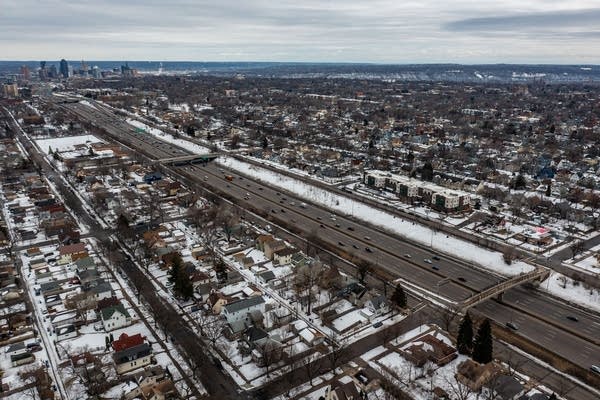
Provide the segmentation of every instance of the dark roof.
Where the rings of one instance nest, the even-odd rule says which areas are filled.
[[[226,305],[224,308],[227,312],[231,313],[246,309],[257,305],[266,302],[262,296],[255,296],[249,298],[240,300]]]
[[[115,312],[119,312],[125,316],[126,317],[130,317],[129,313],[126,310],[122,304],[118,304],[118,305],[106,307],[101,310],[101,315],[103,320],[107,320],[110,319]]]
[[[142,343],[142,344],[128,348],[124,350],[114,353],[113,358],[116,364],[120,364],[143,357],[147,355],[151,354],[151,347],[146,343]]]
[[[265,338],[269,336],[267,332],[262,329],[253,326],[249,328],[244,332],[244,336],[247,342],[254,342]]]
[[[259,274],[259,277],[265,281],[266,282],[268,282],[275,279],[276,277],[272,270],[268,270]]]
[[[523,390],[523,385],[517,380],[514,377],[506,375],[500,375],[495,378],[494,382],[495,390],[502,398],[507,399],[512,399]]]

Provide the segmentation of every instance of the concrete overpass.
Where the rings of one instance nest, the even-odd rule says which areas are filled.
[[[499,299],[502,299],[502,294],[506,291],[514,287],[528,282],[532,282],[536,281],[540,282],[547,278],[550,273],[550,269],[540,267],[531,272],[520,274],[498,284],[484,290],[474,295],[460,303],[460,308],[463,312],[476,305],[497,295]]]
[[[175,166],[179,166],[191,164],[200,163],[198,162],[206,163],[215,159],[220,155],[217,153],[207,153],[209,154],[197,155],[198,154],[192,155],[186,155],[182,156],[159,159],[158,162],[169,165]]]

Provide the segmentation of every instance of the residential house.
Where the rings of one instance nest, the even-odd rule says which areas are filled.
[[[246,318],[248,314],[255,310],[259,311],[264,313],[265,307],[265,299],[261,296],[257,296],[236,301],[228,304],[223,307],[222,312],[226,319],[228,323],[232,323]]]
[[[384,295],[379,294],[373,296],[368,300],[364,304],[363,310],[361,310],[361,314],[370,320],[371,319],[389,312],[389,303]]]
[[[129,348],[143,344],[146,338],[139,333],[133,335],[129,335],[126,333],[121,333],[118,339],[114,340],[111,345],[114,351],[117,352],[125,350]]]
[[[131,324],[132,320],[130,315],[122,304],[118,304],[120,305],[106,307],[100,310],[101,318],[105,331],[107,332],[127,326]]]
[[[507,375],[500,374],[488,381],[481,390],[485,398],[497,400],[516,400],[521,398],[525,394],[526,390],[524,387],[515,377]]]
[[[316,346],[322,344],[325,340],[324,334],[317,330],[311,327],[306,328],[301,330],[298,334],[303,342],[310,346]]]
[[[264,251],[265,257],[271,260],[275,259],[274,258],[274,255],[276,252],[287,248],[287,246],[284,241],[280,240],[269,240],[271,241],[266,241],[264,244]],[[289,259],[291,262],[291,257]]]
[[[18,342],[20,343],[16,343],[9,346],[8,347],[5,352],[7,356],[11,356],[26,353],[28,350],[24,342]]]
[[[224,306],[227,305],[230,300],[230,298],[217,291],[213,291],[208,297],[207,303],[211,310],[213,314],[220,314]]]
[[[480,364],[470,359],[467,359],[458,365],[455,376],[458,381],[467,386],[474,392],[479,392],[485,383],[486,383],[496,375],[499,371],[499,367],[494,363]]]
[[[59,260],[56,262],[60,265],[68,264],[77,260],[88,256],[88,254],[85,243],[79,243],[73,244],[59,247]]]
[[[294,254],[295,254],[299,251],[297,250],[292,248],[286,247],[284,248],[279,250],[275,250],[273,253],[273,260],[274,264],[282,265],[286,265],[291,263]]]
[[[427,361],[431,361],[439,366],[443,366],[453,360],[457,357],[456,349],[448,345],[431,334],[428,334],[419,338],[403,349],[403,356],[417,366],[422,367]]]
[[[113,359],[118,374],[122,374],[133,370],[147,366],[151,363],[151,358],[152,350],[149,344],[144,343],[113,353]]]
[[[325,400],[362,400],[363,398],[360,394],[353,380],[351,380],[344,384],[337,380],[335,380],[326,388],[325,395]]]
[[[87,293],[98,301],[108,298],[113,297],[114,293],[110,284],[102,279],[98,279],[87,284],[89,285],[82,286],[82,290]]]

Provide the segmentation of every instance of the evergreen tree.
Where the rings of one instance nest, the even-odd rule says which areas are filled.
[[[177,287],[177,283],[180,281],[181,267],[181,260],[180,258],[176,256],[173,260],[171,267],[169,270],[168,275],[168,282],[176,287]]]
[[[399,307],[401,308],[405,308],[407,304],[407,300],[406,295],[403,289],[399,284],[395,289],[393,295],[392,293],[391,301]]]
[[[433,179],[434,171],[433,166],[430,162],[426,162],[423,166],[421,172],[421,176],[422,180],[428,181],[432,181]]]
[[[478,330],[477,335],[474,342],[473,351],[473,360],[485,364],[491,362],[493,358],[493,342],[490,321],[486,318],[481,324]]]
[[[457,349],[460,354],[470,354],[473,344],[473,330],[472,321],[469,313],[467,312],[461,321],[458,332],[457,339]]]

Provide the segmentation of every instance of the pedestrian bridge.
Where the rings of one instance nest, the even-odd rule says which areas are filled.
[[[547,278],[550,273],[550,269],[539,267],[533,271],[528,273],[523,273],[484,290],[474,295],[460,303],[460,309],[464,311],[492,297],[497,296],[500,300],[504,292],[516,286],[529,282],[539,281],[540,282]]]
[[[197,155],[189,155],[167,158],[160,159],[158,160],[160,163],[174,166],[178,166],[191,164],[203,162],[204,163],[211,161],[218,157],[220,155],[217,153],[207,153],[209,154]]]

